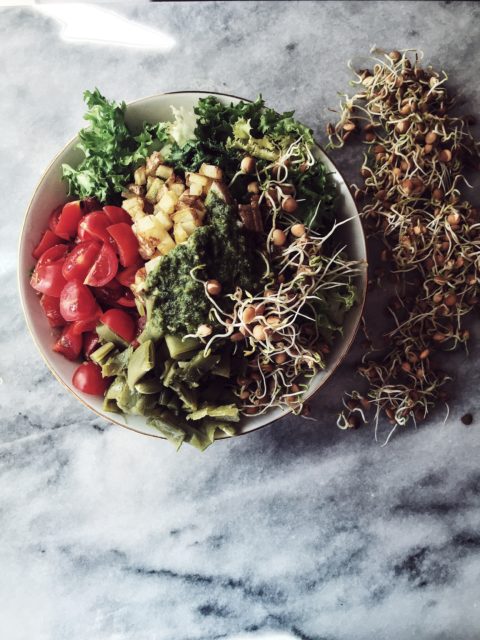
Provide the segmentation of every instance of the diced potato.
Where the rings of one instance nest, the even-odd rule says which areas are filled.
[[[223,176],[222,170],[218,167],[214,165],[205,164],[205,163],[200,166],[199,173],[204,176],[205,176],[214,180],[222,180]]]
[[[163,163],[163,158],[160,152],[155,151],[147,158],[146,163],[146,174],[149,175],[154,176],[158,167]]]
[[[146,170],[145,166],[140,166],[135,170],[134,175],[134,181],[136,185],[145,185],[146,183]]]
[[[158,178],[154,178],[150,185],[149,184],[148,190],[145,197],[150,203],[155,203],[160,190],[164,183]],[[149,179],[150,181],[150,176]],[[147,183],[148,185],[148,180]]]
[[[184,184],[179,182],[175,182],[175,183],[171,185],[170,190],[174,192],[179,198],[185,190],[185,186]]]
[[[164,211],[168,215],[172,214],[178,201],[178,196],[174,192],[170,191],[163,195],[158,203],[158,207]]]
[[[160,241],[165,233],[165,230],[158,219],[152,215],[148,215],[135,222],[132,229],[136,235],[145,238],[154,238]]]
[[[199,184],[205,187],[208,183],[208,178],[205,176],[201,175],[197,173],[187,173],[186,175],[187,183],[188,185],[195,184]]]
[[[160,242],[157,247],[161,254],[165,255],[170,251],[176,246],[175,242],[172,238],[168,233],[165,233],[165,235]]]
[[[228,204],[232,203],[232,199],[227,187],[221,182],[215,181],[211,183],[210,191],[212,192]]]
[[[188,235],[186,231],[180,223],[178,223],[174,225],[174,233],[175,243],[180,244],[184,242],[188,239]]]
[[[157,256],[146,262],[144,266],[147,275],[153,270],[157,267],[163,256]]]
[[[199,226],[199,219],[197,213],[192,209],[179,209],[173,216],[173,221],[176,223],[192,222],[194,226]]]
[[[190,185],[190,194],[193,196],[198,196],[202,195],[203,188],[202,185],[193,183],[193,184]]]
[[[155,174],[159,177],[164,179],[165,180],[169,178],[173,173],[173,168],[162,164],[161,163],[156,170]]]
[[[154,212],[155,217],[159,220],[163,228],[167,231],[168,231],[172,228],[173,224],[171,219],[169,215],[165,213],[162,209],[157,209],[158,207],[158,203],[155,207]]]
[[[138,197],[132,197],[123,201],[122,206],[129,214],[134,220],[138,217],[144,217],[144,203],[142,198]]]
[[[147,190],[149,189],[152,183],[155,179],[155,177],[153,176],[149,176],[147,177],[146,186]]]
[[[209,178],[207,183],[203,188],[203,194],[207,195],[214,181],[210,178]]]

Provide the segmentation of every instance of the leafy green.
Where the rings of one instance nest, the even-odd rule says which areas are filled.
[[[169,123],[161,123],[153,125],[145,123],[137,137],[128,129],[125,120],[126,103],[107,100],[96,88],[93,92],[85,90],[84,97],[88,110],[84,117],[90,125],[79,132],[80,141],[77,147],[85,156],[76,168],[66,164],[62,165],[63,177],[69,183],[69,194],[83,198],[95,196],[102,202],[115,199],[115,195],[121,192],[136,165],[155,147],[169,140]]]

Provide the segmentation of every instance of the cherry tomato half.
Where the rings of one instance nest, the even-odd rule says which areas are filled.
[[[72,329],[73,333],[77,335],[82,333],[93,332],[99,322],[100,317],[102,313],[99,307],[94,317],[87,320],[78,320],[72,323]]]
[[[58,223],[58,220],[63,208],[63,205],[58,205],[51,213],[49,219],[49,227],[52,232],[55,233],[55,230]]]
[[[60,310],[62,315],[67,321],[90,320],[96,316],[97,310],[97,303],[89,288],[76,279],[66,283],[61,292],[60,299]]]
[[[130,287],[130,285],[134,283],[135,279],[135,275],[138,270],[143,267],[144,261],[138,260],[135,264],[129,267],[123,269],[117,273],[117,279],[122,285],[126,287]]]
[[[119,309],[109,309],[100,318],[101,322],[110,328],[115,333],[129,343],[135,338],[136,330],[136,326],[134,321],[128,313]]]
[[[61,335],[53,347],[53,350],[61,354],[69,360],[76,360],[80,354],[82,347],[82,336],[73,334],[72,329],[72,325],[67,325],[63,330]]]
[[[105,307],[110,307],[116,305],[117,301],[124,293],[124,289],[115,278],[105,286],[92,288],[92,292],[98,301]]]
[[[62,261],[56,261],[58,262],[37,265],[32,275],[30,282],[31,285],[35,290],[52,297],[59,298],[66,283],[66,282],[62,274]]]
[[[116,224],[109,226],[107,230],[114,240],[118,251],[120,264],[124,267],[128,267],[134,265],[137,261],[139,256],[138,249],[138,241],[129,224],[121,222]]]
[[[78,225],[78,235],[81,240],[89,240],[94,239],[99,240],[111,244],[112,240],[106,228],[112,224],[106,214],[102,211],[94,211],[82,217]]]
[[[108,387],[110,382],[108,378],[107,379],[102,377],[101,369],[95,362],[88,362],[80,365],[75,371],[72,378],[73,385],[79,390],[86,394],[102,396]]]
[[[102,208],[110,221],[110,224],[125,223],[132,225],[132,220],[129,214],[123,208],[110,205],[108,205]]]
[[[118,259],[112,247],[108,244],[104,243],[96,259],[84,280],[84,284],[94,287],[100,287],[109,283],[116,275],[118,268]]]
[[[65,258],[70,250],[70,246],[66,244],[56,244],[49,248],[42,254],[38,260],[36,267],[37,268],[44,265],[60,262],[63,264]]]
[[[58,217],[54,231],[56,235],[67,240],[76,236],[79,222],[82,217],[83,213],[80,200],[69,202],[64,205]]]
[[[76,279],[83,281],[86,277],[99,254],[101,249],[101,244],[95,240],[88,242],[81,242],[77,244],[65,260],[62,270],[64,278],[68,281]]]
[[[33,251],[32,254],[33,257],[38,260],[47,250],[58,244],[63,243],[63,240],[61,239],[48,228],[43,234],[38,244]]]
[[[136,308],[135,298],[133,294],[129,289],[125,288],[122,296],[117,299],[116,304],[125,307],[132,308]]]
[[[64,326],[66,322],[60,312],[60,305],[58,297],[53,297],[45,294],[40,298],[40,303],[44,311],[50,326],[57,327]]]
[[[90,355],[96,350],[100,343],[98,335],[95,331],[91,331],[83,334],[83,353],[86,358],[90,358]]]

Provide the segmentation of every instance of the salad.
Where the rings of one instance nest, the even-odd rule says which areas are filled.
[[[336,241],[336,188],[324,165],[316,158],[312,130],[295,120],[293,112],[279,113],[267,107],[262,99],[226,105],[214,96],[199,99],[193,114],[172,107],[172,122],[145,123],[139,132],[130,130],[125,121],[126,104],[108,101],[97,90],[85,93],[88,126],[78,134],[83,158],[77,167],[63,165],[63,177],[68,184],[70,200],[55,209],[33,255],[37,261],[30,279],[50,324],[57,333],[52,349],[79,363],[72,382],[82,392],[103,396],[104,411],[141,415],[178,448],[185,442],[204,450],[220,432],[235,435],[239,421],[278,406],[299,414],[304,412],[303,399],[311,378],[324,367],[334,340],[341,333],[346,312],[356,303],[355,278],[361,268]]]

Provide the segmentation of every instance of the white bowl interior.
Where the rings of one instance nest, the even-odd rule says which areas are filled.
[[[36,344],[47,365],[60,381],[83,403],[105,419],[144,434],[160,437],[156,430],[147,426],[145,418],[138,416],[124,416],[103,412],[101,399],[84,394],[73,388],[71,381],[76,365],[51,350],[54,337],[40,306],[38,297],[29,284],[29,273],[35,262],[31,254],[47,225],[51,210],[66,199],[66,184],[61,179],[61,164],[66,163],[74,165],[80,160],[81,154],[74,149],[79,139],[75,138],[58,154],[47,169],[36,189],[27,211],[20,241],[19,258],[19,288],[27,323]],[[366,261],[366,250],[364,236],[356,207],[348,188],[335,166],[321,148],[317,148],[317,154],[332,174],[340,194],[338,220],[353,218],[343,226],[341,234],[342,242],[348,244],[348,252],[351,258]],[[154,96],[131,103],[127,110],[127,119],[130,126],[137,127],[144,121],[154,122],[172,120],[171,106],[192,110],[199,98],[209,94],[198,92],[186,92]],[[308,397],[314,394],[328,379],[346,354],[356,333],[361,317],[365,292],[366,277],[362,275],[356,279],[359,290],[359,302],[348,314],[342,336],[337,339],[325,369],[312,379]],[[244,419],[240,426],[240,433],[245,433],[259,428],[283,416],[287,412],[275,408],[264,415]],[[238,102],[238,98],[221,95],[216,96],[224,102]]]

